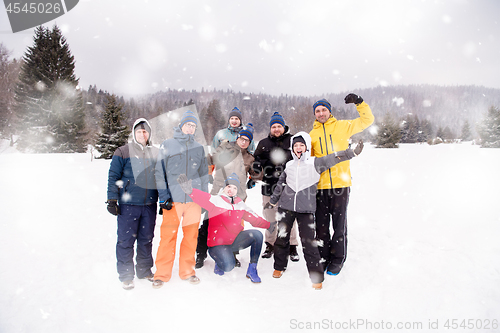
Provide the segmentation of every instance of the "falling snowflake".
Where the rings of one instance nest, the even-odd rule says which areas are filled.
[[[128,193],[124,193],[122,196],[122,201],[125,202],[129,202],[132,198],[132,196]]]

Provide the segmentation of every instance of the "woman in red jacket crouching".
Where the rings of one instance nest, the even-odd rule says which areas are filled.
[[[254,213],[240,198],[236,196],[240,186],[237,174],[233,173],[225,180],[225,187],[223,193],[219,195],[214,195],[192,188],[191,182],[186,175],[180,175],[177,180],[183,191],[191,197],[193,201],[208,211],[208,215],[210,220],[207,243],[209,248],[208,252],[215,262],[215,266],[214,273],[221,275],[232,270],[235,266],[234,252],[250,247],[250,263],[246,275],[253,283],[260,283],[261,280],[257,272],[257,263],[261,252],[263,240],[263,236],[261,232],[255,229],[249,230],[244,230],[241,221],[243,219],[251,223],[255,227],[267,229],[271,231],[276,227],[276,223],[272,224]]]

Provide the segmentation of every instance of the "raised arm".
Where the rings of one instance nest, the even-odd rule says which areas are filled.
[[[193,189],[191,193],[189,195],[194,202],[203,208],[210,212],[215,206],[210,200],[211,199],[211,195],[210,194],[197,189]]]
[[[349,160],[356,156],[360,154],[362,150],[364,145],[362,140],[360,140],[357,146],[354,150],[350,148],[342,151],[332,153],[322,157],[315,158],[314,164],[316,171],[320,174],[324,172],[332,167],[337,164],[344,161]]]

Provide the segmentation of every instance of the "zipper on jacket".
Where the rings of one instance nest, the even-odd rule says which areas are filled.
[[[144,203],[146,206],[147,202],[148,184],[147,182],[148,178],[148,174],[146,162],[146,158],[145,150],[143,150],[143,162],[144,166],[145,182],[145,194]]]
[[[186,177],[188,174],[188,163],[189,159],[188,152],[188,143],[186,140]],[[185,192],[185,199],[184,203],[187,203],[187,195]]]
[[[326,153],[328,156],[328,151],[327,138],[326,131],[324,123],[322,124],[323,126],[324,133],[325,139]],[[333,188],[333,184],[331,172],[331,168],[329,168],[328,171],[329,172],[330,184],[331,188]],[[331,138],[331,135],[330,136]]]
[[[295,177],[296,179],[296,183],[297,189],[299,188],[298,186],[299,174],[300,160],[298,160],[296,171]],[[294,211],[297,211],[296,206],[296,202],[298,191],[295,191],[294,199],[294,203],[293,208],[294,206]]]

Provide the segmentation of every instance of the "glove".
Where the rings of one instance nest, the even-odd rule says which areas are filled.
[[[254,161],[252,165],[252,168],[255,173],[261,173],[262,171],[262,166],[260,162],[256,161]]]
[[[160,207],[163,209],[167,210],[171,210],[173,206],[173,202],[171,198],[170,198],[166,201],[161,201],[160,203]]]
[[[247,189],[251,189],[251,188],[255,187],[255,183],[256,185],[255,181],[251,178],[250,178],[247,183],[246,185]]]
[[[364,146],[363,144],[363,140],[360,140],[358,144],[354,150],[354,153],[357,157],[362,151]]]
[[[188,179],[186,175],[185,174],[181,174],[177,179],[178,182],[181,188],[184,192],[185,193],[189,195],[191,194],[193,190],[192,185],[192,180]]]
[[[344,98],[345,102],[345,104],[355,103],[357,105],[363,102],[363,99],[359,96],[355,94],[351,93]]]
[[[273,205],[269,202],[268,201],[264,207],[264,209],[272,209],[276,206],[274,205]]]
[[[115,216],[120,215],[120,208],[117,203],[117,200],[107,200],[107,208],[108,212]]]
[[[277,225],[277,222],[270,222],[270,225],[268,229],[266,230],[270,231],[268,232],[272,234],[275,230]]]

